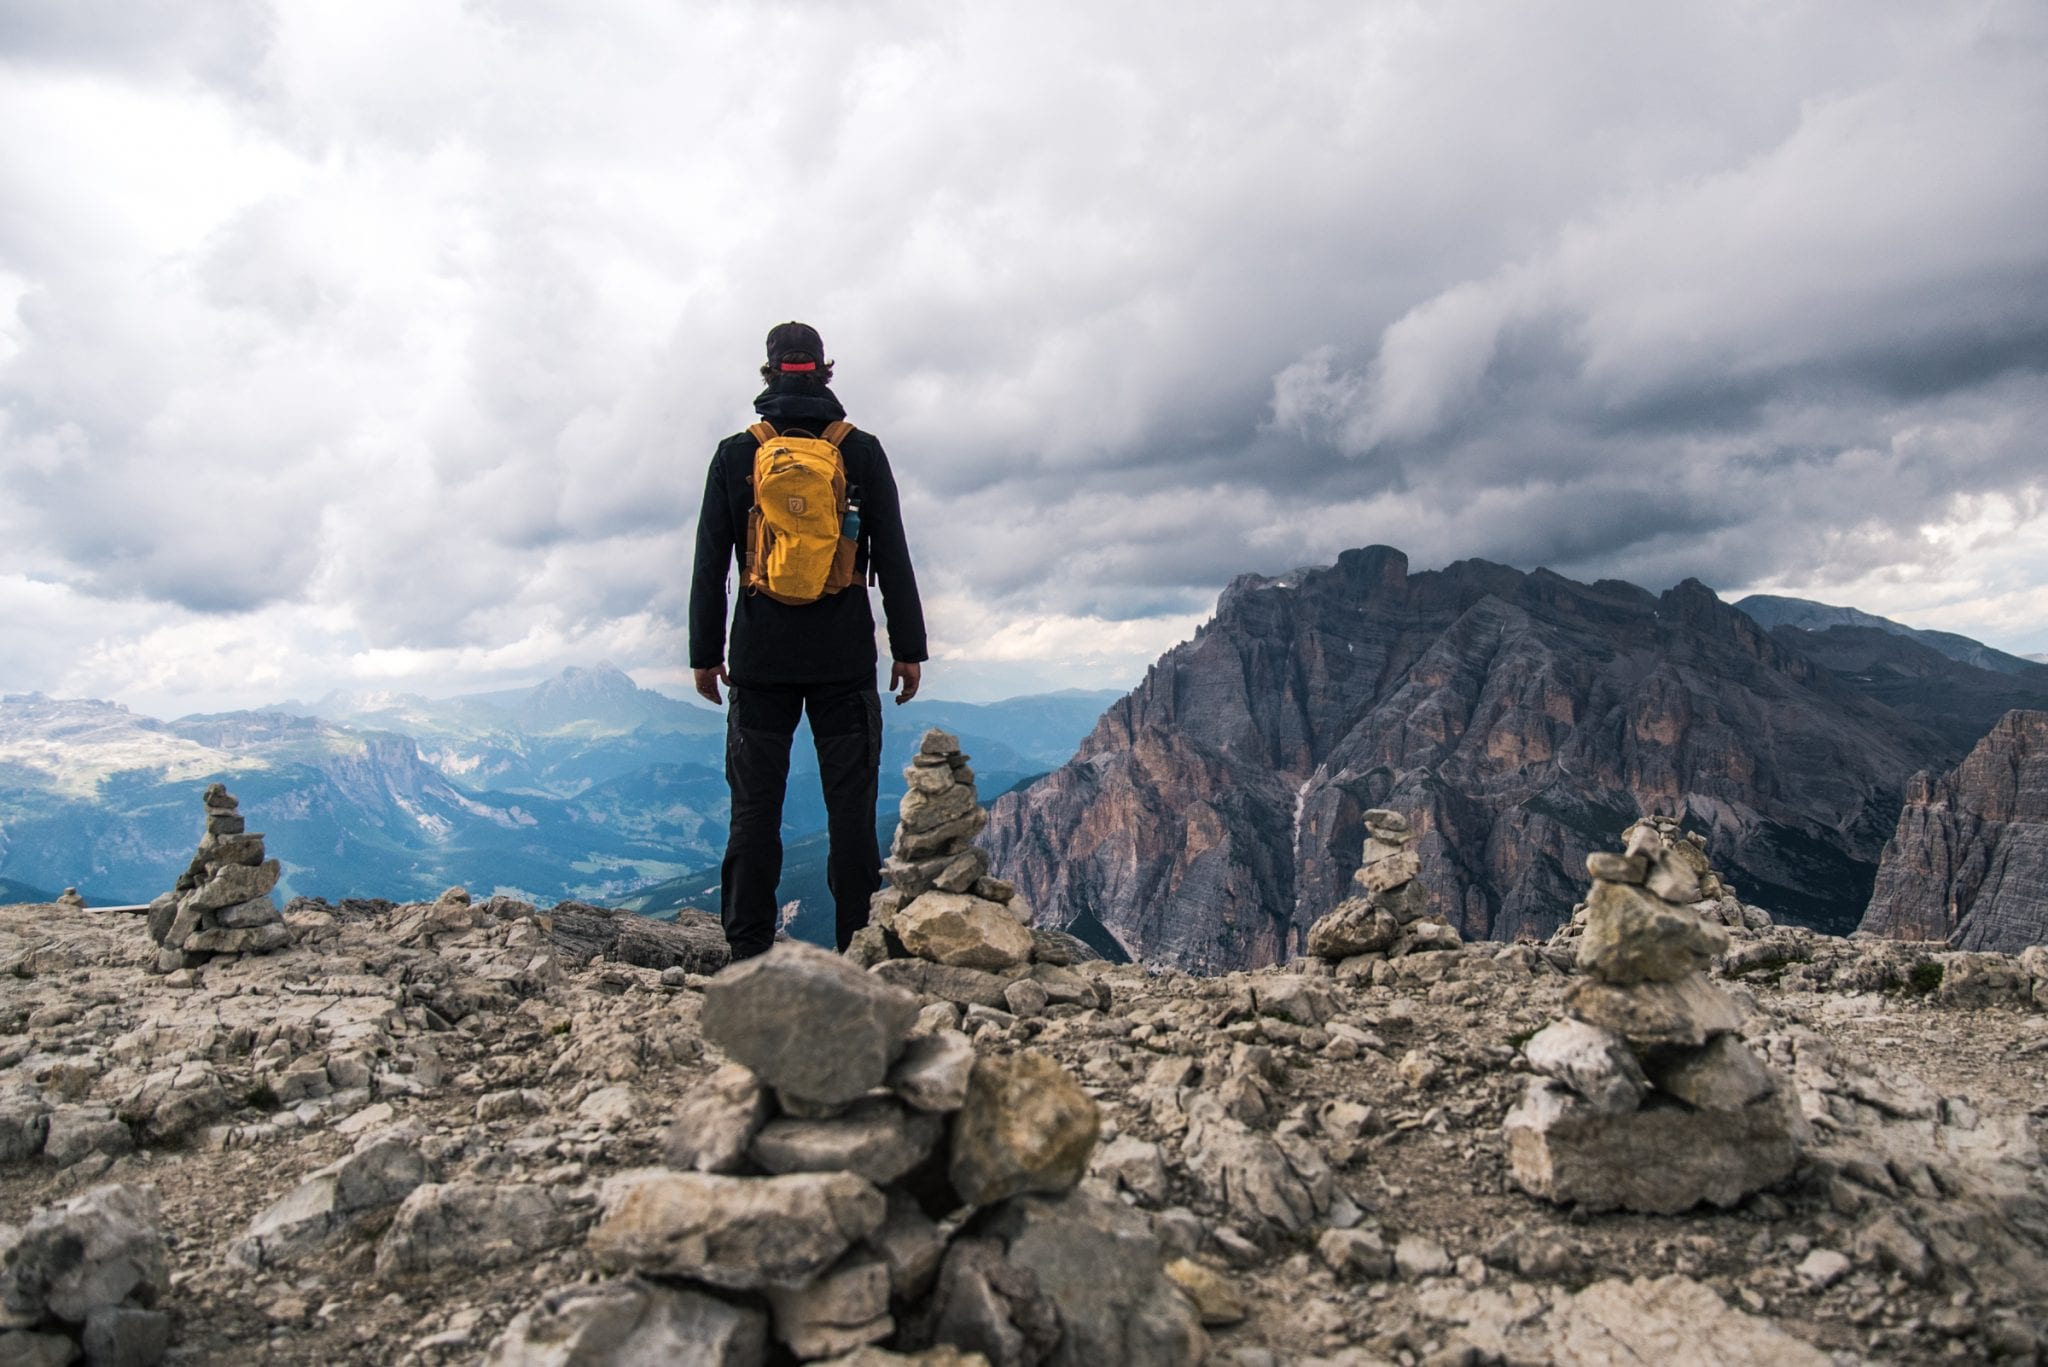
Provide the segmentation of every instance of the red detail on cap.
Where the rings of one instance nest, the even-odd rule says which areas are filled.
[[[780,369],[785,372],[808,372],[817,370],[817,363],[795,363],[785,362],[780,364]]]

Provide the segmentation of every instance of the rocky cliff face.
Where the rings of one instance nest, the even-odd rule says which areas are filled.
[[[1894,836],[1884,849],[1872,899],[1861,928],[1890,938],[1948,940],[1965,949],[2012,951],[2048,941],[2048,712],[2016,710],[2004,716],[1957,767],[1938,779],[1925,772],[1913,776]]]
[[[1209,972],[1276,961],[1300,952],[1308,927],[1338,901],[1360,858],[1363,811],[1386,806],[1410,816],[1434,907],[1471,939],[1546,935],[1571,905],[1584,859],[1644,812],[1676,816],[1708,835],[1710,855],[1749,899],[1783,920],[1840,932],[1855,926],[1908,775],[1956,751],[1932,731],[1871,700],[1691,580],[1659,596],[1615,580],[1590,585],[1472,560],[1412,576],[1400,551],[1377,547],[1345,553],[1334,567],[1234,582],[1196,638],[1166,654],[1133,693],[1111,707],[1069,765],[997,803],[986,841],[998,872],[1018,885],[1049,925],[1101,922],[1135,958]]]

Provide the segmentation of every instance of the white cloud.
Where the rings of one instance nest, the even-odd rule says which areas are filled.
[[[1647,581],[1881,587],[1888,564],[1941,589],[1926,605],[2016,640],[2048,575],[2029,521],[1994,550],[1950,536],[1996,502],[2029,508],[2048,401],[2048,296],[2042,293],[2044,22],[2030,6],[1575,7],[1537,11],[1286,3],[1259,12],[1123,6],[394,3],[1,7],[0,215],[0,600],[32,627],[0,643],[0,682],[204,707],[355,682],[472,687],[605,654],[654,678],[680,658],[691,525],[711,444],[743,423],[761,332],[793,315],[821,326],[855,419],[884,437],[903,485],[938,661],[1032,678],[1127,677],[1209,608],[1223,583],[1388,540],[1425,566],[1471,555]]]

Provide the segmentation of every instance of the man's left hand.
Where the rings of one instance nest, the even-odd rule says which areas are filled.
[[[917,694],[921,679],[921,663],[896,661],[892,665],[889,683],[889,691],[896,695],[895,702],[900,705],[909,701]],[[902,688],[898,693],[899,682]]]

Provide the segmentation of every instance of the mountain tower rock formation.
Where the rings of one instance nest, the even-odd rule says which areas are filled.
[[[2012,952],[2048,941],[2048,711],[2015,711],[2008,713],[1956,768],[1937,779],[1925,771],[1913,776],[1894,836],[1884,849],[1873,896],[1861,928],[1893,939],[1946,940],[1964,949]]]
[[[292,936],[271,895],[282,873],[278,860],[266,858],[262,834],[247,831],[235,798],[219,782],[207,787],[202,799],[206,814],[206,831],[187,870],[178,879],[174,891],[161,895],[149,906],[147,926],[152,939],[160,946],[156,967],[166,974],[197,965],[215,953],[266,953],[290,944]]]
[[[1110,935],[1134,959],[1208,972],[1280,962],[1303,952],[1309,929],[1342,899],[1364,844],[1366,810],[1391,807],[1408,815],[1431,908],[1471,940],[1547,936],[1576,897],[1575,870],[1645,812],[1680,818],[1705,833],[1713,862],[1777,919],[1844,933],[1856,924],[1908,775],[1955,753],[1937,734],[1864,696],[1692,580],[1659,595],[1613,580],[1589,585],[1473,560],[1413,575],[1397,549],[1348,550],[1330,567],[1234,581],[1195,638],[1165,654],[1135,691],[1109,709],[1069,764],[995,804],[984,840],[994,868],[1036,906],[1039,924]]]

